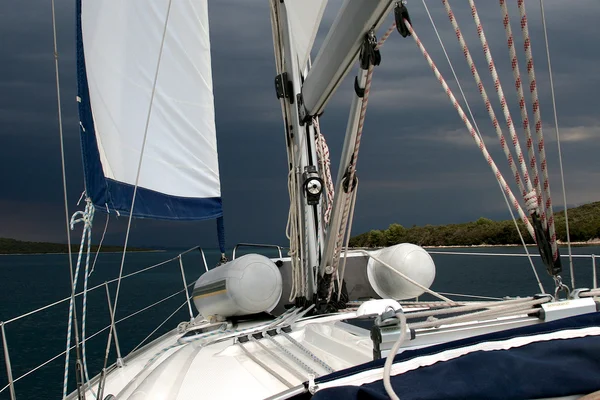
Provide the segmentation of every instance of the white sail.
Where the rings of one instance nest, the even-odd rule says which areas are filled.
[[[293,35],[292,37],[297,55],[299,65],[303,68],[307,63],[325,8],[327,4],[327,0],[305,0],[301,1],[289,1],[285,3],[287,12],[288,19]]]
[[[88,121],[80,111],[83,139],[91,131],[95,133],[97,156],[104,179],[90,179],[89,174],[96,174],[92,142],[84,149],[87,191],[96,205],[127,213],[136,179],[144,134],[147,138],[139,178],[139,185],[134,216],[174,219],[196,219],[213,218],[221,215],[220,186],[215,125],[207,1],[172,0],[170,9],[147,132],[146,125],[169,4],[168,0],[95,0],[82,2],[80,19],[83,59],[79,60],[81,102],[92,110]],[[81,93],[89,87],[89,105]]]

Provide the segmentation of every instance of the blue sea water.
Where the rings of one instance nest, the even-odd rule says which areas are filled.
[[[18,399],[55,399],[61,397],[64,356],[59,357],[31,375],[23,375],[65,350],[68,300],[44,311],[5,324],[5,329],[16,392]],[[430,249],[439,253],[467,252],[473,255],[432,254],[437,270],[432,289],[442,292],[499,297],[537,294],[539,290],[526,257],[490,257],[483,253],[515,254],[524,252],[519,248],[501,248]],[[51,255],[22,255],[0,256],[0,321],[8,321],[24,313],[68,297],[70,293],[67,254]],[[183,284],[179,263],[175,260],[122,281],[116,316],[117,321],[182,289]],[[175,310],[184,305],[165,325],[154,334],[153,338],[175,327],[178,323],[190,319],[184,293],[180,293],[156,306],[118,323],[117,330],[122,354],[126,355]],[[102,285],[89,293],[86,323],[87,338],[107,326],[110,320],[104,283],[118,276],[122,255],[117,253],[104,253],[99,256],[95,269],[89,280],[89,287]],[[127,253],[124,275],[173,258],[179,252],[154,252],[150,253]],[[104,331],[87,342],[87,360],[90,377],[96,375],[102,367],[108,331]],[[195,251],[183,256],[187,284],[192,283],[205,270],[200,253]],[[577,287],[592,287],[592,261],[588,258],[574,258]],[[546,290],[553,289],[553,283],[536,256],[536,266]],[[600,246],[573,247],[573,254],[600,254]],[[0,356],[0,390],[8,383],[3,352]],[[219,255],[217,250],[205,252],[209,266],[216,265]],[[70,391],[74,389],[73,370],[75,353],[71,353]],[[565,258],[563,280],[569,283],[568,262]],[[77,300],[78,317],[81,325],[82,297]],[[116,283],[108,284],[112,299],[115,293]],[[8,389],[0,393],[0,399],[10,399]],[[112,347],[109,362],[114,362],[116,353]],[[78,290],[82,289],[83,282],[79,280]],[[566,248],[562,248],[562,254],[567,254]]]

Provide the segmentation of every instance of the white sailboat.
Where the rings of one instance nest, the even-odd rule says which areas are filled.
[[[290,242],[289,252],[273,260],[255,253],[227,260],[221,239],[222,264],[205,272],[186,295],[191,318],[157,339],[107,365],[108,355],[117,339],[114,321],[119,289],[112,303],[112,322],[108,331],[105,366],[100,374],[90,378],[85,362],[85,324],[79,328],[72,300],[66,348],[71,348],[71,326],[75,327],[77,368],[73,372],[65,362],[64,397],[71,399],[324,398],[579,398],[600,388],[600,317],[596,290],[568,288],[560,278],[561,267],[550,209],[543,200],[550,199],[544,167],[540,179],[529,179],[527,162],[518,148],[517,163],[509,159],[526,204],[524,211],[499,172],[479,136],[417,37],[404,4],[389,0],[345,0],[313,63],[310,54],[326,4],[325,0],[270,1],[277,76],[275,80],[276,95],[281,103],[289,167],[290,210],[287,231]],[[543,259],[557,286],[552,294],[495,301],[456,302],[430,289],[436,269],[428,252],[416,245],[402,244],[373,251],[347,249],[357,190],[356,165],[373,72],[381,59],[380,46],[396,30],[419,47],[511,201],[536,239]],[[219,231],[223,228],[214,109],[207,1],[78,0],[78,95],[82,148],[86,178],[86,211],[80,214],[87,236],[94,210],[135,217],[175,220],[219,219]],[[333,182],[326,145],[318,121],[332,95],[358,60],[359,64],[337,181]],[[89,249],[87,262],[78,263],[73,276],[73,300],[79,272],[88,277]],[[392,11],[397,22],[377,40],[376,33]],[[411,301],[424,293],[436,296],[440,301]],[[544,385],[527,384],[543,369]],[[69,394],[69,373],[76,376],[77,389]],[[455,24],[448,1],[443,2]],[[555,367],[553,360],[569,368]]]

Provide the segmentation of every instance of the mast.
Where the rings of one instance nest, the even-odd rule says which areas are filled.
[[[319,243],[324,233],[321,221],[322,190],[323,186],[317,160],[315,142],[315,130],[311,123],[302,118],[299,105],[304,72],[308,70],[307,66],[299,65],[298,53],[291,25],[288,5],[284,2],[272,0],[271,5],[273,36],[277,70],[275,81],[277,96],[281,101],[285,129],[289,171],[290,215],[288,224],[296,228],[290,230],[290,245],[292,261],[292,267],[300,269],[302,282],[297,282],[302,288],[296,295],[296,301],[306,299],[311,300],[316,291],[315,273],[320,262],[321,254]]]
[[[391,8],[393,0],[346,0],[338,14],[312,67],[300,64],[302,57],[298,55],[294,35],[299,28],[297,15],[290,14],[298,11],[292,2],[271,0],[271,10],[274,46],[277,70],[275,82],[277,96],[281,101],[286,137],[289,170],[290,214],[288,225],[296,228],[289,230],[293,275],[300,274],[305,284],[300,294],[296,294],[296,301],[303,296],[310,301],[317,290],[318,284],[316,276],[330,272],[335,258],[339,259],[338,238],[341,225],[340,208],[348,193],[340,190],[348,166],[355,161],[352,157],[362,99],[358,92],[351,109],[337,183],[338,189],[332,201],[334,205],[330,225],[326,231],[321,218],[323,183],[316,156],[314,118],[321,114],[327,102],[347,74],[358,57],[367,35],[377,29]],[[361,69],[356,81],[360,88],[365,88],[366,70]],[[308,6],[325,8],[322,1],[314,0]],[[308,20],[303,22],[319,24],[320,14],[317,20]],[[294,281],[291,287],[296,287],[302,283]]]
[[[393,0],[346,0],[338,14],[318,54],[312,69],[308,75],[303,87],[302,92],[307,115],[321,114],[327,102],[355,63],[364,46],[371,46],[367,41],[374,39],[374,30],[378,28],[392,7]],[[368,69],[373,66],[371,61],[363,63],[361,59],[360,67],[354,82],[355,90],[350,111],[344,143],[335,187],[337,188],[333,202],[333,209],[320,267],[320,274],[331,273],[333,266],[340,255],[340,236],[346,232],[342,219],[343,208],[356,186],[353,182],[348,182],[347,172],[355,167],[354,151],[363,101],[363,94],[366,82]]]

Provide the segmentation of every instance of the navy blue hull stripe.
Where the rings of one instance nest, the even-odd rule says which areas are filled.
[[[600,337],[597,333],[600,325],[600,313],[593,313],[561,320],[489,334],[421,349],[406,351],[395,357],[395,363],[417,361],[422,357],[436,355],[450,350],[492,342],[502,342],[522,337],[531,337],[531,343],[505,350],[475,351],[447,361],[439,361],[434,364],[417,368],[392,377],[392,385],[401,399],[461,399],[474,398],[497,399],[517,399],[564,396],[589,393],[600,390]],[[388,399],[381,379],[358,386],[340,386],[319,390],[313,399],[347,398],[352,399]],[[316,383],[324,383],[363,372],[381,369],[386,360],[379,360],[319,378]],[[597,332],[583,337],[536,341],[538,335],[553,336],[569,331],[576,337],[583,332]]]

